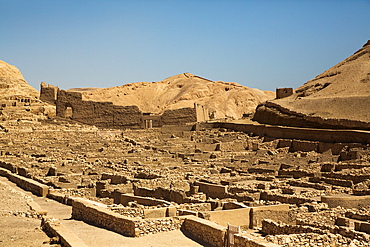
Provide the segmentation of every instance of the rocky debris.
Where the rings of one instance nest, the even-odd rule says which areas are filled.
[[[175,218],[167,217],[159,218],[160,221],[145,218],[144,210],[159,210],[171,206],[176,210],[171,215],[193,214],[208,219],[211,211],[285,204],[290,204],[290,217],[296,220],[296,227],[308,226],[327,231],[335,228],[339,217],[351,220],[365,219],[366,212],[340,208],[329,209],[325,203],[320,203],[321,196],[341,194],[354,194],[359,191],[367,191],[370,173],[369,150],[366,146],[359,146],[358,151],[361,155],[360,159],[333,162],[335,155],[331,152],[320,153],[316,150],[307,151],[305,147],[312,144],[303,141],[293,149],[284,145],[293,145],[294,141],[270,140],[247,133],[217,129],[203,129],[191,131],[168,131],[164,129],[132,130],[119,131],[113,130],[100,130],[94,127],[54,119],[33,125],[33,132],[8,131],[1,134],[0,145],[0,166],[8,170],[33,179],[49,186],[55,198],[65,203],[70,203],[68,198],[79,197],[103,203],[112,211],[132,219],[136,218],[150,221],[140,226],[140,235],[176,229],[181,225]],[[145,203],[133,200],[123,207],[120,201],[122,193],[150,199]],[[342,181],[350,181],[354,186],[348,186]],[[341,144],[343,148],[350,144]],[[148,206],[147,202],[156,202]],[[314,146],[322,144],[314,142]],[[304,150],[296,150],[299,146]]]
[[[317,247],[322,246],[322,247],[343,246],[351,247],[364,246],[369,246],[369,243],[365,241],[360,241],[356,239],[353,240],[342,236],[343,235],[327,233],[329,234],[305,233],[300,234],[278,235],[269,235],[265,237],[266,240],[284,247],[293,246],[301,247],[308,246],[313,246]]]

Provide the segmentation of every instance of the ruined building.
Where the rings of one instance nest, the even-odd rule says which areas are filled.
[[[203,106],[196,104],[192,107],[169,110],[164,111],[164,113],[160,115],[148,113],[144,113],[136,106],[123,106],[115,105],[111,102],[105,102],[87,101],[83,100],[82,94],[78,92],[68,92],[52,85],[46,85],[46,83],[41,83],[41,88],[40,99],[45,102],[56,105],[56,117],[67,118],[83,123],[97,126],[103,128],[143,128],[160,127],[164,125],[168,125],[183,124],[193,122],[201,122],[209,120],[209,114],[207,109]]]

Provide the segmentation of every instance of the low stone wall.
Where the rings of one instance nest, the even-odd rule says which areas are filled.
[[[349,229],[350,228],[339,226],[324,225],[320,225],[313,223],[311,225],[299,225],[301,224],[294,225],[284,224],[280,224],[269,219],[263,220],[262,225],[262,232],[269,235],[283,235],[294,234],[309,233],[326,234],[330,233],[335,234],[339,234],[347,238],[369,241],[370,237],[367,233],[365,233]],[[301,221],[296,223],[302,223]]]
[[[144,197],[131,195],[125,194],[121,194],[121,196],[120,203],[125,206],[128,206],[128,202],[132,202],[135,201],[139,204],[147,206],[168,205],[171,205],[171,203],[167,201],[158,199],[156,199],[149,197]]]
[[[221,226],[215,223],[199,218],[195,216],[184,216],[186,217],[182,225],[181,229],[192,236],[209,244],[216,247],[222,247],[226,246],[226,227]]]
[[[239,234],[235,234],[237,235],[234,235],[234,243],[233,247],[279,247],[279,245],[274,244],[263,239],[259,237],[256,237],[251,235],[247,235],[243,234],[244,235]]]
[[[321,181],[324,181],[325,183],[334,185],[343,187],[347,187],[351,188],[353,186],[353,182],[351,180],[347,180],[332,178],[327,178],[323,177],[322,176]]]
[[[370,205],[370,195],[364,196],[354,196],[345,194],[345,195],[324,196],[321,197],[321,201],[327,203],[329,207],[330,208],[334,208],[338,206],[340,206],[346,208],[359,208],[365,206]]]
[[[1,161],[0,162],[0,167],[8,170],[12,172],[13,173],[17,173],[17,166],[7,162]]]
[[[72,205],[72,218],[79,220],[111,230],[126,236],[130,236],[135,237],[139,236],[139,231],[135,229],[135,225],[139,225],[140,221],[128,218],[103,208],[98,207],[79,200],[73,200]]]
[[[330,144],[335,143],[369,143],[370,137],[370,133],[365,131],[357,130],[344,130],[322,129],[292,127],[278,126],[262,124],[233,123],[221,122],[215,122],[217,123],[198,124],[196,128],[223,128],[230,129],[247,133],[253,133],[260,136],[264,136],[279,139],[297,139],[302,140],[317,141]],[[320,149],[320,145],[318,152],[323,152],[329,149]]]
[[[127,177],[123,175],[118,174],[102,173],[101,176],[102,174],[101,180],[104,180],[111,179],[111,184],[125,184],[127,181]]]
[[[368,234],[370,234],[370,223],[366,222],[354,222],[355,226],[355,230],[357,231],[364,232]]]
[[[297,225],[279,224],[274,221],[270,219],[266,219],[262,221],[262,232],[269,235],[282,235],[293,234],[308,233],[312,233],[325,234],[330,232],[326,230],[322,230],[314,227],[309,226]]]
[[[176,189],[165,188],[159,187],[155,189],[151,189],[147,188],[134,186],[134,192],[135,196],[150,197],[158,198],[162,198],[166,200],[171,202],[175,202],[179,204],[185,203],[186,195],[184,191]]]
[[[305,203],[309,203],[315,201],[315,200],[307,198],[299,197],[291,195],[282,195],[272,194],[268,192],[261,192],[260,200],[271,201],[277,201],[288,204],[293,204],[300,205]]]
[[[282,222],[288,224],[292,224],[296,222],[290,217],[289,212],[289,205],[271,205],[269,206],[265,206],[255,207],[251,208],[250,217],[250,228],[258,227],[262,227],[262,223],[264,219],[270,219],[276,221]]]
[[[353,181],[354,184],[359,183],[364,181],[370,179],[370,175],[368,174],[357,174],[359,175],[351,174],[345,174],[333,172],[322,172],[322,177],[338,179],[345,180],[349,180]]]
[[[99,207],[92,204],[88,202],[77,199],[72,200],[72,218],[75,219],[81,220],[90,224],[105,228],[116,232],[123,235],[133,237],[137,237],[149,234],[154,233],[169,231],[173,230],[180,229],[181,225],[181,220],[175,218],[169,217],[157,219],[148,219],[130,218],[111,211],[105,208]]]
[[[62,245],[62,246],[69,247],[88,247],[80,238],[68,229],[58,221],[51,220],[51,219],[47,217],[43,217],[42,220],[41,225],[44,231],[49,235],[58,237]]]
[[[194,183],[195,186],[199,186],[199,191],[204,193],[208,196],[207,197],[216,198],[220,198],[219,199],[225,198],[228,192],[227,191],[227,187],[225,186],[212,184],[203,182],[198,182],[198,181]]]
[[[229,224],[233,225],[240,226],[243,228],[249,228],[250,222],[250,214],[251,208],[241,208],[239,209],[212,211],[207,212],[209,216],[209,220],[218,224],[225,227]]]
[[[47,196],[49,188],[48,186],[40,183],[31,179],[20,176],[21,175],[14,174],[2,168],[0,168],[0,175],[2,175],[6,176],[9,180],[15,183],[20,187],[28,191],[31,191],[33,194],[44,197]]]
[[[288,183],[292,186],[303,187],[309,188],[313,188],[319,190],[325,190],[330,189],[330,186],[325,185],[316,183],[307,182],[294,180],[290,180]]]
[[[8,177],[11,172],[9,170],[2,168],[0,168],[0,176]]]

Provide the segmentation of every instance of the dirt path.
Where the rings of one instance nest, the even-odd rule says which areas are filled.
[[[99,247],[106,246],[113,247],[124,246],[133,247],[139,246],[148,247],[171,246],[185,247],[186,246],[194,247],[199,246],[204,246],[186,236],[179,230],[161,233],[138,238],[126,237],[111,231],[87,224],[85,222],[71,219],[71,215],[72,207],[57,202],[46,198],[38,197],[29,192],[24,191],[13,183],[2,177],[0,177],[0,183],[6,184],[16,191],[19,191],[30,197],[44,209],[48,211],[48,216],[53,217],[60,220],[61,223],[73,232],[90,247]],[[36,227],[24,225],[25,228],[29,230],[33,230],[41,225],[39,219]],[[5,234],[0,234],[8,238],[11,234],[10,229],[3,233]],[[27,245],[11,245],[14,246],[29,246]],[[33,245],[37,247],[42,245]]]
[[[40,229],[41,220],[33,217],[27,202],[27,201],[32,199],[24,193],[15,189],[7,183],[8,179],[0,177],[1,178],[0,183],[0,246],[8,246],[12,247],[25,246],[33,247],[46,246],[50,246],[50,238]]]

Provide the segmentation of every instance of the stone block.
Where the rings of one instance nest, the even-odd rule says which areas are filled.
[[[144,216],[145,220],[147,218],[161,218],[166,217],[167,209],[168,208],[156,208],[154,209],[144,209]]]
[[[177,209],[174,207],[168,207],[166,211],[166,217],[172,217],[177,216]]]

